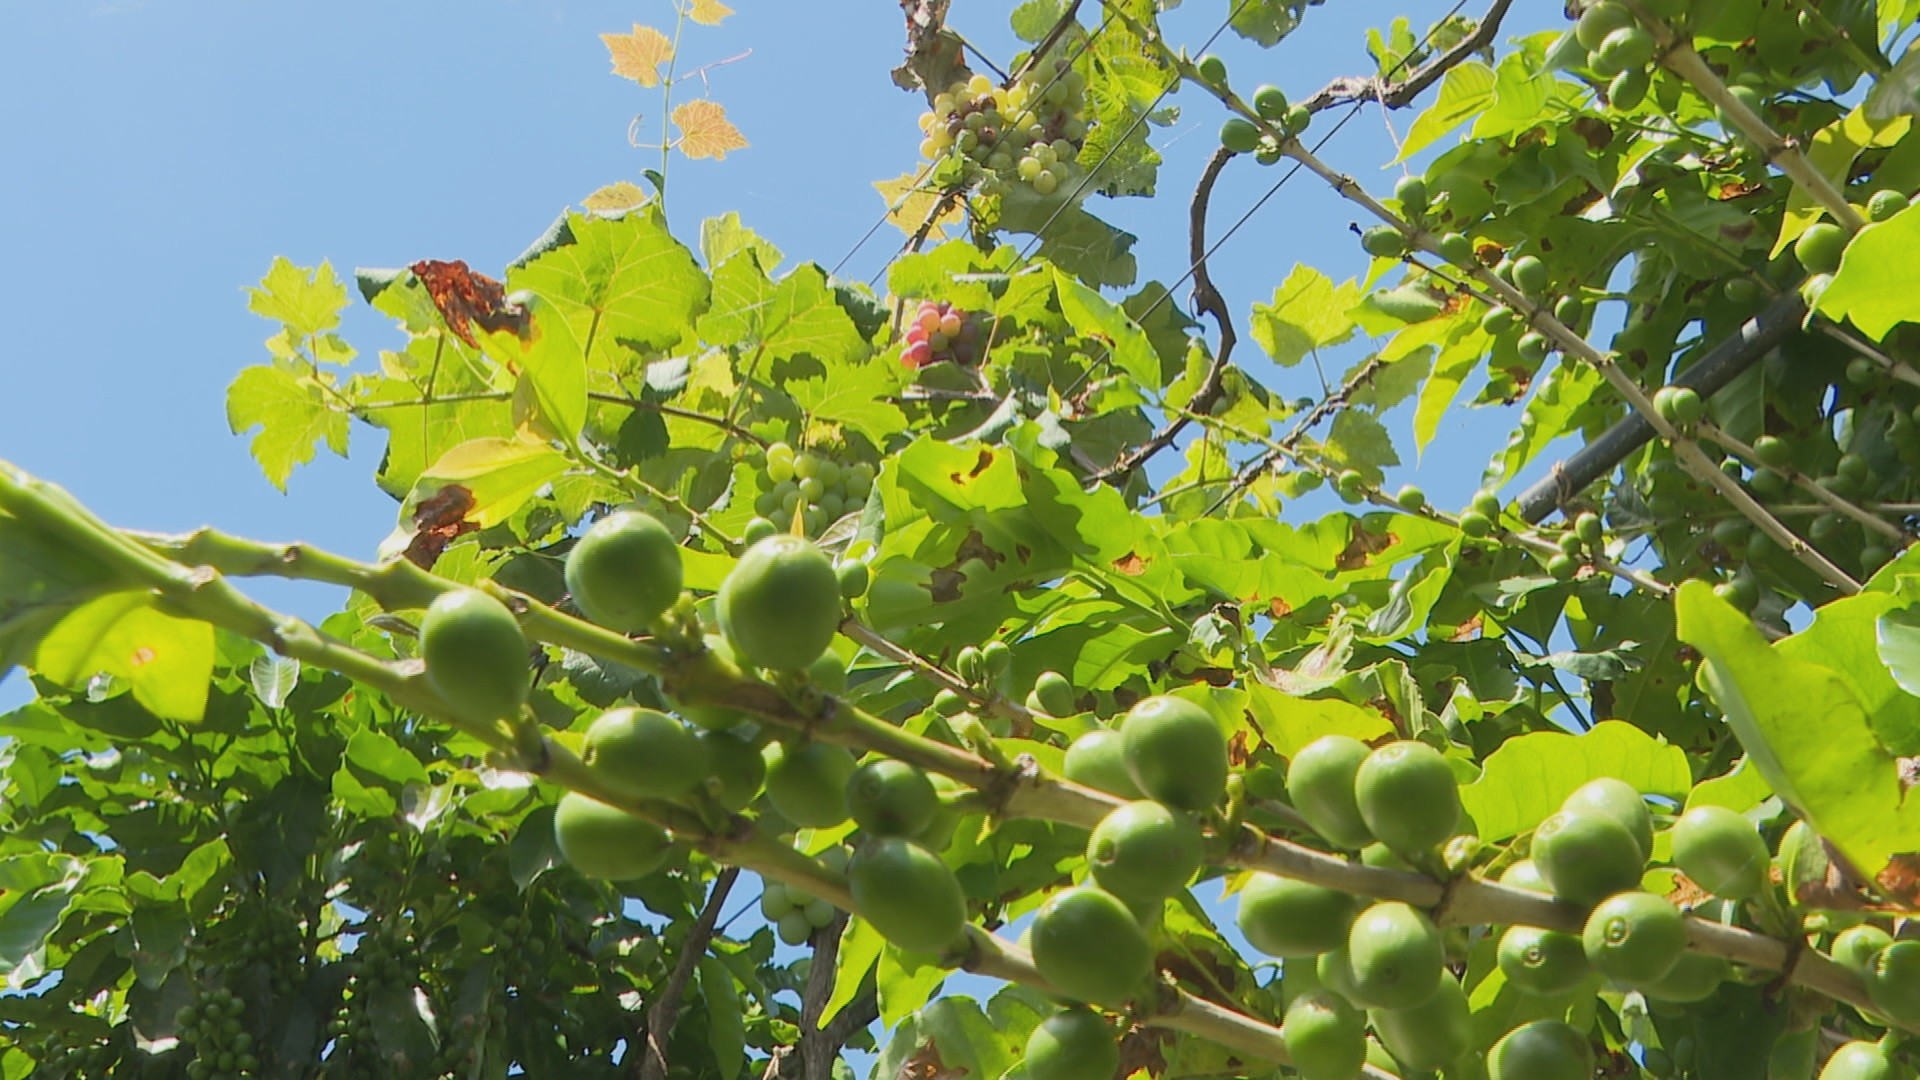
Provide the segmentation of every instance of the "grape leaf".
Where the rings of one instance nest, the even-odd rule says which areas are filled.
[[[671,120],[680,133],[674,145],[689,158],[723,160],[728,152],[748,147],[749,143],[727,117],[723,105],[707,99],[695,99],[675,107],[671,115]]]
[[[276,365],[257,365],[244,369],[229,387],[226,404],[229,427],[237,435],[258,428],[248,447],[270,483],[284,492],[294,467],[311,461],[322,443],[342,458],[348,453],[349,417],[345,411],[332,407],[326,390],[315,377],[297,373]]]
[[[1906,256],[1920,243],[1920,206],[1905,209],[1887,221],[1862,229],[1846,246],[1840,268],[1818,299],[1816,311],[1836,320],[1846,319],[1875,340],[1882,340],[1899,324],[1920,320],[1920,264]]]
[[[248,308],[255,313],[282,323],[287,333],[298,340],[339,326],[341,313],[349,302],[346,290],[327,261],[310,270],[298,267],[283,257],[276,257],[259,285],[248,291]]]
[[[596,350],[619,341],[640,349],[665,348],[678,343],[693,317],[706,308],[711,286],[691,254],[669,232],[655,209],[649,207],[617,217],[568,214],[563,241],[508,272],[508,290],[529,289],[554,308],[592,368],[603,367]],[[542,333],[554,333],[561,327],[543,319]]]
[[[633,80],[643,87],[651,88],[659,84],[658,67],[673,57],[673,43],[658,30],[635,23],[628,34],[600,34],[611,56],[613,74]]]
[[[1320,271],[1298,264],[1276,291],[1270,304],[1254,303],[1250,329],[1253,338],[1275,363],[1289,368],[1317,349],[1335,346],[1351,337],[1356,327],[1350,312],[1361,299],[1360,287],[1351,280],[1336,285]]]

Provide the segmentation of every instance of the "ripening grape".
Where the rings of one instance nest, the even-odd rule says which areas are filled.
[[[933,96],[930,111],[920,116],[921,156],[933,161],[949,158],[959,163],[963,184],[977,184],[984,195],[1006,195],[1014,182],[1027,183],[1036,194],[1048,196],[1062,188],[1088,135],[1085,77],[1063,58],[1056,58],[1022,74],[1011,86],[997,86],[985,75],[975,75]]]
[[[972,366],[979,364],[980,316],[955,308],[946,302],[921,301],[905,323],[901,361],[909,369],[918,369],[934,363],[949,362]]]

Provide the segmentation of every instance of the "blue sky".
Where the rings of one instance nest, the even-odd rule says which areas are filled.
[[[295,473],[286,496],[271,488],[224,420],[224,388],[243,366],[260,361],[269,326],[246,311],[243,292],[278,255],[342,270],[458,258],[496,274],[570,203],[659,161],[627,141],[636,114],[657,132],[659,95],[612,76],[599,33],[672,23],[668,1],[478,0],[464,3],[65,0],[11,5],[0,41],[0,96],[14,103],[0,183],[0,293],[9,299],[8,333],[0,341],[0,456],[67,487],[112,522],[173,531],[207,523],[267,539],[305,539],[364,558],[391,529],[397,507],[370,483],[381,449],[375,432],[359,427],[350,459],[327,456]],[[674,162],[667,205],[675,228],[692,241],[702,218],[732,209],[794,258],[836,264],[881,213],[870,183],[915,166],[920,101],[888,81],[902,44],[895,4],[732,0],[738,12],[719,29],[690,27],[682,52],[693,63],[743,57],[711,71],[709,86],[753,145],[721,162]],[[1355,211],[1303,173],[1216,255],[1213,272],[1239,320],[1301,261],[1339,278],[1362,272],[1366,261],[1347,227]],[[1365,20],[1400,10],[1422,27],[1452,6],[1432,0],[1390,4],[1335,3],[1313,9],[1307,27],[1271,53],[1221,39],[1237,87],[1272,81],[1300,98],[1336,75],[1366,73]],[[1092,208],[1138,235],[1142,277],[1171,281],[1185,272],[1185,200],[1224,115],[1213,100],[1185,91],[1179,123],[1151,136],[1167,158],[1159,199]],[[1504,425],[1456,415],[1416,474],[1442,505],[1464,502]],[[1391,189],[1389,122],[1403,130],[1413,116],[1365,108],[1323,153],[1377,192]],[[1241,159],[1214,195],[1215,237],[1280,176]],[[964,33],[1002,60],[1014,51],[1005,18],[1014,5],[958,2],[953,18]],[[1172,40],[1196,49],[1225,17],[1226,0],[1189,0],[1166,19]],[[264,581],[247,587],[266,602],[318,619],[341,602],[337,591]],[[1239,355],[1255,376],[1288,397],[1320,392],[1311,364],[1276,373],[1247,341]],[[383,321],[356,310],[346,330],[365,358],[398,340]],[[888,228],[859,251],[846,273],[865,281],[900,243]],[[18,675],[0,684],[0,708],[25,699]],[[1411,445],[1404,411],[1394,429]]]

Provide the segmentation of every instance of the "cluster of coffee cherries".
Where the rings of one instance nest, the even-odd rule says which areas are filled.
[[[921,300],[905,329],[901,361],[905,367],[916,370],[934,364],[949,362],[974,367],[981,361],[985,340],[982,331],[983,317],[957,308],[944,301]]]
[[[176,1011],[174,1021],[179,1037],[194,1055],[186,1067],[186,1075],[192,1080],[229,1080],[253,1075],[260,1062],[253,1050],[253,1035],[245,1029],[242,1019],[246,1002],[225,987],[214,987],[197,994],[192,1002]]]
[[[923,135],[921,154],[929,160],[948,158],[960,163],[966,183],[978,182],[986,195],[1005,194],[1015,182],[1024,184],[1043,197],[1059,192],[1076,171],[1076,161],[1089,129],[1084,115],[1086,79],[1063,58],[1039,63],[1008,86],[999,86],[984,75],[976,75],[937,94],[919,122]]]
[[[780,940],[786,944],[796,946],[806,943],[814,931],[830,925],[838,913],[830,903],[798,887],[769,880],[765,885],[759,903],[761,914],[775,928]],[[818,856],[821,863],[836,871],[844,871],[851,853],[844,847],[834,847]]]
[[[754,514],[772,523],[775,531],[783,531],[798,516],[809,535],[817,536],[833,522],[864,504],[876,475],[872,465],[859,461],[844,466],[816,450],[795,451],[789,443],[776,442],[769,445],[762,456],[761,494],[755,499]]]

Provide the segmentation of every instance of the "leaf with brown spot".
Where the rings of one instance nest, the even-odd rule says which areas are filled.
[[[1269,600],[1268,605],[1270,613],[1274,618],[1283,618],[1293,613],[1293,606],[1282,598],[1276,597]]]
[[[1228,754],[1230,766],[1236,768],[1243,767],[1249,759],[1250,755],[1248,731],[1241,730],[1236,732],[1228,741]]]
[[[944,1064],[934,1043],[930,1039],[918,1048],[913,1056],[903,1063],[896,1075],[897,1080],[958,1080],[970,1072],[965,1068],[950,1068]]]
[[[1398,537],[1391,532],[1384,532],[1376,535],[1361,527],[1356,520],[1350,534],[1349,545],[1336,557],[1335,564],[1340,571],[1352,571],[1366,567],[1373,556],[1391,547]]]
[[[1144,1070],[1149,1077],[1160,1077],[1168,1070],[1168,1063],[1164,1050],[1173,1044],[1176,1035],[1171,1031],[1141,1027],[1136,1027],[1129,1030],[1120,1041],[1120,1067],[1115,1076],[1133,1077]]]
[[[403,554],[407,560],[424,569],[430,569],[447,547],[460,536],[477,530],[479,526],[465,517],[475,506],[475,499],[471,491],[463,485],[449,484],[416,505],[413,517],[415,532]]]
[[[1136,553],[1131,552],[1113,561],[1112,566],[1117,572],[1127,576],[1139,576],[1145,573],[1148,567],[1147,561]]]
[[[1477,613],[1466,622],[1458,626],[1448,640],[1455,643],[1477,639],[1480,635],[1483,625],[1483,614]]]
[[[988,470],[994,462],[995,456],[993,451],[983,448],[979,453],[974,466],[967,474],[956,473],[949,473],[949,479],[958,486],[976,478]]]
[[[1575,135],[1583,140],[1595,151],[1604,150],[1613,140],[1613,128],[1602,119],[1592,116],[1583,116],[1571,122],[1569,126]]]
[[[1728,181],[1721,184],[1716,193],[1715,197],[1721,201],[1729,201],[1741,198],[1765,190],[1765,184],[1743,181]]]
[[[978,559],[991,569],[996,567],[1007,559],[1004,555],[986,542],[977,530],[971,532],[960,544],[954,558],[955,565],[962,564],[969,559]]]
[[[1904,852],[1892,857],[1887,864],[1876,876],[1876,885],[1882,894],[1897,903],[1902,910],[1913,910],[1920,907],[1920,853]]]
[[[419,260],[409,268],[421,282],[434,306],[442,316],[450,331],[471,347],[478,347],[472,326],[487,332],[510,332],[524,341],[532,326],[527,310],[519,305],[507,303],[502,283],[471,270],[464,261]]]

